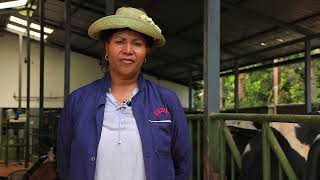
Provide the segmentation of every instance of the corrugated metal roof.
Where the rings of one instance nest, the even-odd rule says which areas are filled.
[[[244,66],[257,63],[269,63],[276,57],[287,55],[291,53],[300,52],[304,50],[304,38],[320,33],[320,0],[271,0],[265,1],[243,0],[221,0],[221,70],[228,70],[233,69],[236,62],[241,66]],[[203,1],[178,1],[165,0],[159,1],[135,0],[123,0],[115,2],[116,8],[126,5],[131,6],[142,7],[162,29],[167,39],[167,45],[154,52],[149,58],[148,63],[144,65],[143,70],[148,73],[159,77],[165,79],[184,84],[188,84],[190,74],[189,71],[192,71],[192,75],[195,80],[202,80],[203,28]],[[71,4],[72,20],[71,26],[72,32],[72,48],[87,55],[101,59],[104,53],[99,42],[90,39],[87,34],[87,30],[90,24],[97,19],[104,16],[104,12],[105,2],[98,0],[91,1],[85,0],[73,0]],[[64,0],[47,0],[45,3],[45,25],[53,28],[56,31],[48,37],[47,42],[63,47],[64,45]],[[0,11],[0,24],[4,27],[10,14],[4,14],[4,11]],[[320,40],[317,39],[312,41],[312,47],[320,47]],[[40,22],[36,11],[32,19],[35,22]],[[289,42],[296,42],[294,45]],[[18,13],[11,12],[13,15]],[[276,50],[272,47],[278,47]],[[289,45],[284,47],[283,44]]]

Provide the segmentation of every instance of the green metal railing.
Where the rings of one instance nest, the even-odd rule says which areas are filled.
[[[200,155],[203,151],[202,147],[204,139],[208,142],[207,149],[213,156],[218,157],[219,165],[219,180],[225,180],[226,164],[226,143],[232,155],[231,166],[231,180],[235,180],[235,166],[239,169],[241,169],[242,159],[241,153],[240,153],[229,129],[224,122],[227,120],[236,120],[257,122],[262,124],[262,144],[263,180],[270,180],[271,176],[270,149],[271,148],[278,158],[279,164],[279,180],[283,179],[283,175],[287,176],[289,180],[299,180],[283,151],[274,134],[269,126],[270,122],[302,123],[320,122],[320,116],[310,115],[284,115],[250,114],[228,113],[213,113],[209,115],[209,122],[215,122],[215,125],[210,125],[207,130],[208,134],[204,135],[201,134],[204,122],[204,115],[187,115],[190,131],[190,135],[193,143],[194,157],[193,162],[195,166],[192,179],[196,179],[198,180],[203,179],[202,176],[203,165],[202,163],[204,158]],[[219,149],[212,148],[211,144],[215,142],[219,142]],[[216,159],[210,157],[207,159]],[[209,163],[207,160],[205,163]],[[281,172],[284,171],[284,174]]]
[[[188,118],[189,129],[191,142],[192,142],[193,150],[193,170],[191,180],[201,180],[202,178],[203,170],[202,172],[203,166],[202,161],[203,155],[202,157],[203,151],[203,139],[202,141],[203,135],[203,115],[189,115]]]

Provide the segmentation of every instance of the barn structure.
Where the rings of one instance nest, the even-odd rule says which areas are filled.
[[[311,65],[319,60],[320,36],[320,2],[315,0],[280,0],[258,1],[248,0],[158,1],[136,0],[91,0],[17,0],[13,1],[5,0],[0,2],[0,50],[1,54],[0,79],[2,86],[0,97],[0,125],[1,159],[7,164],[13,161],[23,163],[25,168],[30,168],[29,162],[35,162],[55,140],[55,127],[64,101],[70,92],[102,76],[101,66],[104,62],[104,51],[101,42],[90,39],[86,32],[92,22],[101,17],[112,14],[118,7],[129,6],[143,8],[161,28],[168,44],[151,54],[143,68],[143,72],[146,77],[176,92],[188,114],[193,112],[193,91],[200,80],[204,82],[204,114],[189,115],[190,132],[194,143],[194,164],[193,179],[224,179],[224,163],[223,159],[225,148],[222,142],[226,139],[229,146],[234,147],[231,134],[225,129],[224,120],[236,120],[257,121],[263,124],[266,139],[267,139],[268,121],[317,122],[320,117],[275,115],[219,114],[222,102],[221,77],[234,75],[234,107],[224,111],[235,113],[281,113],[306,114],[312,112],[312,103],[315,97],[316,77]],[[276,78],[277,67],[304,61],[305,104],[290,106],[279,106],[275,100],[273,106],[241,109],[239,105],[240,74],[273,67]],[[287,161],[283,160],[283,168],[286,173],[292,174]],[[238,166],[240,159],[238,151],[231,150]],[[265,146],[269,146],[274,140],[265,140]],[[278,90],[274,86],[274,98],[277,98]],[[268,179],[268,167],[263,178]],[[263,157],[268,158],[268,149]],[[274,139],[271,133],[270,139]]]

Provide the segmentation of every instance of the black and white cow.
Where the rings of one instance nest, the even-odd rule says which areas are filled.
[[[242,171],[240,175],[239,180],[255,180],[262,179],[262,136],[261,131],[257,136],[251,139],[246,149],[242,159]],[[306,160],[297,152],[293,149],[292,149],[290,145],[284,136],[275,129],[273,127],[272,129],[277,139],[288,159],[291,164],[293,164],[293,168],[297,174],[300,180],[303,177],[305,164],[306,164]],[[270,160],[271,168],[271,179],[278,179],[278,162],[277,158],[271,150]]]
[[[308,155],[307,166],[305,176],[305,180],[319,180],[320,178],[320,135],[318,135],[315,140],[313,144],[312,144]]]
[[[312,124],[281,123],[271,123],[271,128],[286,156],[293,168],[299,179],[303,180],[307,172],[306,168],[308,153],[313,140],[319,131],[318,125]],[[238,179],[241,180],[253,180],[262,179],[262,135],[260,131],[254,138],[252,138],[247,146],[243,155],[242,164],[242,171]],[[279,163],[277,158],[271,149],[271,179],[278,179],[278,167]],[[286,177],[284,174],[284,180]],[[320,178],[315,178],[319,180]]]
[[[238,127],[233,126],[229,126],[229,129],[233,136],[234,140],[237,145],[238,149],[241,154],[243,153],[246,146],[249,142],[249,140],[256,136],[256,135],[258,132],[257,130]],[[229,148],[226,148],[226,176],[229,177],[231,177],[231,152]],[[235,177],[238,177],[240,173],[238,168],[237,168],[235,164],[234,163]],[[227,178],[229,179],[231,178]]]

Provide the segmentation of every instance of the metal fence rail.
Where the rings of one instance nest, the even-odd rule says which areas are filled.
[[[219,132],[219,136],[209,141],[209,145],[213,142],[219,142],[219,152],[212,152],[212,154],[216,153],[219,158],[219,180],[225,180],[226,169],[226,143],[232,155],[231,166],[231,179],[235,180],[235,166],[239,169],[241,169],[241,161],[242,157],[229,129],[224,122],[227,120],[234,120],[258,122],[262,125],[262,144],[263,180],[270,180],[271,176],[270,150],[271,148],[276,155],[279,162],[279,179],[283,179],[282,169],[289,180],[298,180],[298,178],[284,153],[273,132],[269,126],[270,122],[302,123],[309,123],[320,122],[320,116],[316,115],[284,115],[276,114],[278,115],[270,114],[250,114],[228,113],[210,113],[208,121],[214,121],[219,122],[215,129],[210,129]],[[204,115],[200,114],[196,115],[188,115],[187,117],[190,130],[190,134],[193,145],[193,159],[194,169],[192,179],[196,179],[198,180],[202,179],[202,171],[203,163],[211,163],[202,160],[206,158],[201,156],[203,151],[202,147],[203,141],[207,139],[207,135],[202,135],[202,131],[204,119]]]
[[[202,173],[203,165],[203,161],[202,157],[203,151],[203,129],[202,131],[203,125],[203,120],[204,116],[199,114],[200,115],[188,115],[188,121],[190,136],[193,148],[193,168],[192,177],[189,179],[195,180],[199,180],[203,179],[202,177],[203,171]]]

